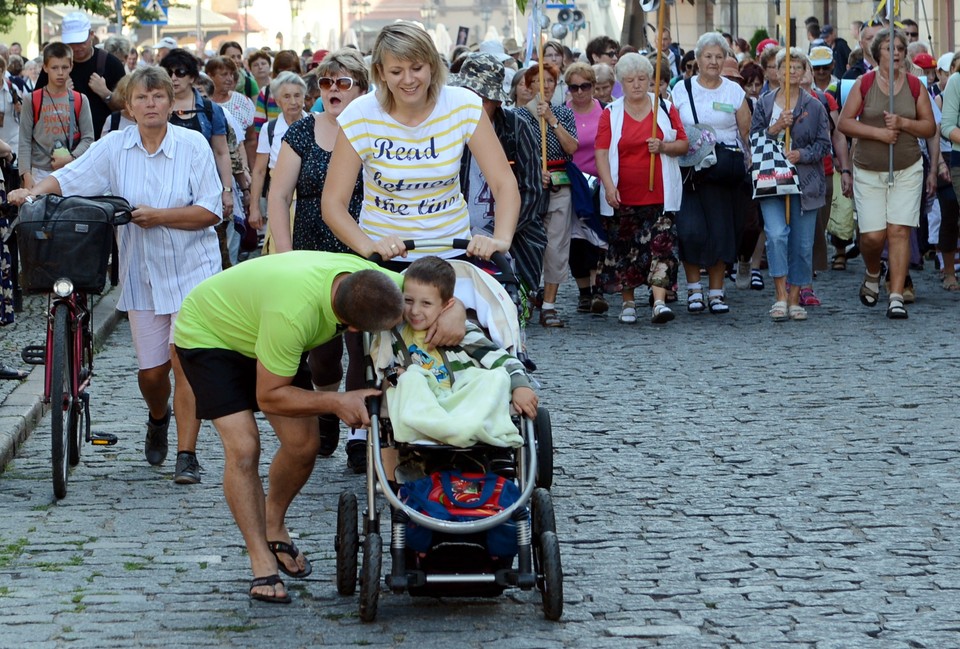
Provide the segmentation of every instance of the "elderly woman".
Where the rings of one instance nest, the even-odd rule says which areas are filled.
[[[763,215],[767,255],[770,273],[774,280],[776,299],[769,313],[773,321],[806,320],[807,312],[800,304],[800,289],[812,282],[813,248],[818,209],[825,204],[826,187],[823,159],[831,150],[829,125],[826,111],[818,99],[799,87],[810,67],[806,57],[798,48],[791,48],[788,68],[786,50],[780,50],[776,59],[779,75],[778,89],[762,96],[755,106],[750,134],[762,133],[781,142],[790,128],[790,148],[783,154],[798,170],[801,195],[763,198],[759,201]],[[786,221],[786,202],[790,202],[790,222]]]
[[[239,125],[244,143],[251,143],[256,141],[256,132],[253,125],[255,112],[254,102],[235,89],[241,71],[234,60],[225,56],[218,56],[210,59],[205,65],[205,71],[214,83],[214,92],[210,98],[233,116]]]
[[[163,68],[148,66],[134,70],[128,85],[127,104],[137,126],[108,134],[85,154],[31,188],[12,191],[8,199],[15,205],[40,194],[122,196],[135,208],[132,223],[118,227],[121,294],[117,308],[128,313],[139,369],[138,382],[149,411],[145,451],[149,464],[160,465],[167,455],[167,436],[171,412],[169,405],[171,364],[174,372],[173,408],[176,419],[178,451],[174,482],[195,483],[201,480],[195,452],[200,423],[195,416],[194,395],[172,350],[174,322],[183,298],[198,284],[220,270],[221,260],[214,225],[221,219],[221,187],[210,146],[201,134],[185,129],[168,127],[168,119],[175,103],[173,84]]]
[[[13,85],[9,83],[0,83],[0,139],[15,151],[17,151],[19,142],[19,116],[20,108],[19,93],[15,96],[12,91]],[[7,61],[0,56],[0,79],[4,78],[7,72]]]
[[[541,97],[553,97],[560,70],[551,63],[543,63],[543,96],[540,95],[540,79],[538,66],[532,66],[523,73],[525,86],[538,94],[525,106],[517,109],[517,114],[533,128],[536,142],[541,142],[541,116],[546,126],[547,160],[548,172],[544,172],[544,185],[550,189],[544,193],[545,206],[540,206],[547,237],[547,247],[544,254],[543,267],[544,291],[539,324],[547,328],[563,327],[564,323],[556,309],[556,299],[560,283],[566,278],[569,261],[573,209],[570,182],[566,174],[566,164],[579,148],[575,116],[569,108],[550,104]]]
[[[743,206],[740,195],[740,186],[746,174],[744,155],[751,118],[744,90],[737,84],[721,76],[722,66],[728,52],[725,38],[717,32],[708,32],[699,38],[695,51],[699,74],[676,85],[673,91],[673,99],[685,126],[700,125],[711,127],[716,132],[715,165],[702,169],[691,168],[686,171],[682,203],[677,219],[680,254],[687,280],[687,308],[689,313],[702,313],[707,307],[712,314],[728,314],[723,288],[726,265],[736,261],[740,227],[743,217]],[[708,270],[708,293],[706,306],[700,279],[700,267]]]
[[[960,195],[960,77],[954,76],[951,82],[947,84],[946,72],[955,73],[960,66],[960,54],[948,54],[941,57],[938,67],[938,72],[941,76],[941,83],[944,91],[936,100],[942,103],[942,117],[940,128],[942,139],[941,151],[942,159],[938,166],[940,185],[938,189],[942,218],[938,246],[943,258],[942,268],[944,273],[943,288],[952,291],[960,290],[956,275],[955,268],[960,211],[957,200]],[[945,63],[948,71],[942,69]]]
[[[563,76],[566,65],[563,46],[559,41],[553,40],[548,40],[543,46],[542,50],[544,63],[554,65],[558,70],[558,76],[553,94],[550,101],[551,105],[563,106],[566,99],[567,91]]]
[[[611,104],[613,100],[612,93],[616,80],[613,68],[609,65],[605,63],[598,63],[591,66],[595,72],[594,97],[604,105]]]
[[[605,264],[603,283],[617,285],[622,297],[620,323],[633,324],[637,321],[634,289],[643,284],[649,285],[653,296],[652,322],[659,324],[673,320],[674,314],[665,303],[667,293],[677,281],[677,239],[673,216],[681,204],[681,176],[677,157],[688,152],[688,142],[676,107],[649,92],[654,75],[652,63],[646,58],[632,53],[621,58],[616,65],[616,74],[624,92],[623,98],[614,102],[601,116],[596,141],[596,164],[603,187],[600,212],[613,215],[607,221],[609,244]],[[650,163],[654,164],[654,189],[649,191]],[[653,138],[655,101],[659,103],[656,118],[656,134]]]
[[[327,178],[331,157],[339,130],[337,118],[349,104],[368,91],[369,81],[363,59],[355,49],[345,48],[328,55],[312,73],[318,78],[323,112],[310,114],[291,125],[282,139],[268,199],[269,228],[277,253],[293,250],[314,250],[332,252],[349,252],[349,248],[338,239],[324,222],[321,213],[321,198]],[[342,353],[345,341],[350,353],[346,384],[348,390],[363,388],[362,359],[362,342],[358,333],[347,333],[342,342],[339,337],[309,352],[308,359],[313,384],[320,390],[338,391],[342,375]],[[319,420],[321,441],[319,455],[328,457],[336,450],[339,438],[339,421],[335,415],[320,415]],[[358,173],[349,205],[350,217],[358,220],[363,197],[362,177]],[[347,465],[350,470],[361,473],[365,468],[365,457],[356,444],[348,447]],[[292,233],[289,216],[295,190],[297,198]]]
[[[879,303],[881,256],[885,242],[888,248],[889,284],[887,318],[904,319],[909,316],[904,306],[903,294],[909,263],[911,229],[919,225],[920,205],[924,190],[923,164],[919,141],[935,134],[936,126],[929,96],[917,79],[905,71],[907,41],[902,31],[885,29],[876,34],[869,51],[878,65],[855,82],[843,106],[838,129],[855,140],[853,157],[854,197],[861,236],[860,247],[867,268],[859,293],[861,303],[871,307]],[[895,40],[893,60],[894,76],[890,77],[890,38]],[[891,94],[894,99],[894,112],[889,112]],[[894,170],[890,184],[890,164]]]
[[[298,74],[287,71],[279,74],[268,87],[270,95],[277,103],[281,111],[279,115],[268,122],[260,131],[257,148],[257,154],[251,176],[251,191],[249,223],[251,227],[259,229],[263,224],[263,214],[267,208],[265,192],[268,171],[276,166],[283,136],[291,125],[306,115],[304,111],[304,101],[306,84]]]

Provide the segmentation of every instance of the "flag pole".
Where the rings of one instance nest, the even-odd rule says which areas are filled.
[[[784,86],[785,94],[785,98],[784,111],[790,111],[790,73],[791,58],[790,54],[791,42],[790,18],[791,14],[790,0],[786,0],[785,7],[786,12],[785,33],[786,51],[784,63],[786,73]],[[791,140],[791,130],[789,126],[785,130],[784,151],[789,153]],[[790,196],[787,195],[785,209],[785,222],[788,226],[790,222],[791,203]]]
[[[658,15],[658,25],[656,49],[657,53],[655,75],[654,96],[652,110],[652,116],[651,139],[656,138],[657,134],[657,123],[659,104],[659,94],[661,79],[661,57],[663,56],[662,45],[662,37],[664,26],[664,11],[667,0],[659,0]],[[655,153],[651,152],[650,157],[649,184],[649,191],[653,193],[655,184]]]
[[[887,15],[889,28],[889,74],[888,78],[889,106],[889,114],[894,115],[895,75],[894,55],[895,50],[894,21],[896,17],[895,0],[887,0]],[[888,187],[892,187],[894,183],[894,143],[888,144]]]

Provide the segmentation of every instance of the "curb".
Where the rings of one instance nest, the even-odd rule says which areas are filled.
[[[40,422],[49,408],[42,401],[44,374],[42,366],[33,366],[28,377],[0,405],[0,472],[5,471],[8,463],[14,459],[22,445]],[[94,346],[97,350],[110,335],[123,315],[116,307],[121,289],[112,286],[104,295],[94,297],[93,315],[94,323]]]

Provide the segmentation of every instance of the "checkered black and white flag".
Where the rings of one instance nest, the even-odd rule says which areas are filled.
[[[766,198],[800,193],[797,169],[785,158],[780,143],[768,137],[761,131],[752,135],[750,140],[752,155],[752,166],[751,170],[753,186],[753,199]]]

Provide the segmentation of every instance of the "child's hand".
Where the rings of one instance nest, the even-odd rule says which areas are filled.
[[[514,408],[530,419],[534,419],[537,415],[538,397],[536,393],[531,389],[526,387],[517,387],[512,394],[512,404]]]

